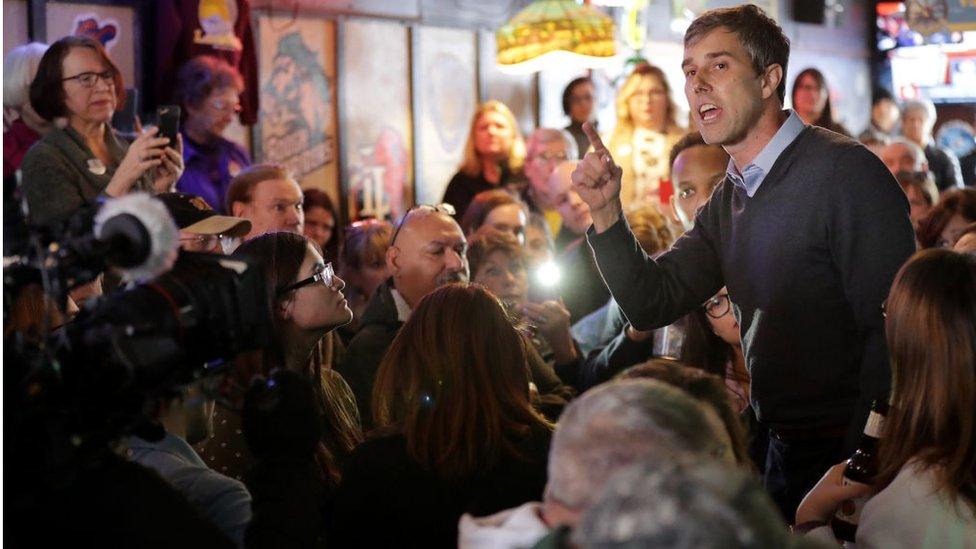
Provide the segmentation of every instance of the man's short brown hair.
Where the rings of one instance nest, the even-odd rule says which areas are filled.
[[[228,188],[225,200],[226,204],[226,211],[233,212],[233,203],[238,202],[247,204],[251,202],[254,188],[258,183],[268,180],[280,179],[295,180],[290,170],[283,166],[275,164],[257,164],[244,169],[233,178]]]
[[[771,65],[778,64],[782,68],[783,76],[777,88],[777,94],[782,103],[785,97],[787,65],[790,51],[790,40],[783,32],[780,26],[761,9],[751,3],[734,7],[715,9],[707,11],[693,21],[685,33],[684,42],[685,47],[691,46],[715,29],[724,29],[735,33],[748,54],[757,74],[761,74]]]

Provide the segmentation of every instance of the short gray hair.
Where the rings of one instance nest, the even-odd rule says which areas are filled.
[[[576,546],[585,548],[666,547],[679,549],[706,548],[744,549],[794,546],[775,506],[758,482],[743,472],[716,462],[668,462],[653,460],[630,467],[620,472],[609,481],[596,501],[583,515],[571,538]]]
[[[32,42],[12,48],[3,61],[3,106],[5,110],[10,109],[19,113],[23,106],[30,103],[29,92],[30,86],[36,74],[41,59],[49,46],[38,42]]]
[[[537,128],[529,137],[527,141],[527,159],[534,156],[538,148],[547,143],[559,141],[563,142],[566,150],[567,160],[578,160],[577,145],[573,137],[563,130],[552,128]]]
[[[897,145],[902,145],[908,148],[911,152],[915,160],[915,165],[914,169],[917,171],[922,171],[927,161],[924,151],[918,144],[902,136],[897,136],[892,138],[885,148]]]
[[[902,107],[902,118],[911,110],[921,111],[925,114],[927,123],[930,125],[936,121],[937,115],[935,107],[932,101],[925,99],[913,99],[905,102]]]
[[[615,381],[592,389],[566,407],[558,423],[551,444],[548,468],[548,482],[545,499],[575,510],[583,510],[590,505],[609,478],[620,469],[653,456],[676,455],[685,452],[700,454],[710,453],[718,448],[717,437],[698,404],[684,391],[659,381],[646,379]]]

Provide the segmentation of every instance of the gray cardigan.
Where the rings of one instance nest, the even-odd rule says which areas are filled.
[[[105,141],[111,161],[110,165],[102,167],[79,133],[69,126],[63,129],[54,129],[32,146],[25,156],[22,165],[22,188],[29,208],[28,217],[33,225],[49,225],[61,221],[81,207],[92,202],[103,193],[128,149],[129,143],[112,129],[105,133]],[[146,171],[131,190],[153,192],[152,171]]]

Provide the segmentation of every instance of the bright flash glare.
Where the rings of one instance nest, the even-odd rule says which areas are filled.
[[[539,265],[536,275],[537,281],[544,286],[551,287],[555,286],[559,283],[561,276],[561,272],[558,265],[552,261],[548,261]]]

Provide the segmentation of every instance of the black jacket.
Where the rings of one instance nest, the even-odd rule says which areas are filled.
[[[478,518],[531,501],[541,501],[547,478],[546,466],[551,434],[548,430],[538,429],[517,445],[524,459],[503,456],[495,466],[458,480],[447,480],[425,469],[408,455],[405,437],[398,434],[381,436],[363,443],[354,451],[343,473],[343,479],[336,495],[330,541],[334,547],[457,547],[458,521],[463,513],[470,513]]]
[[[337,369],[349,385],[355,395],[364,429],[372,428],[371,404],[373,384],[381,361],[389,348],[403,323],[398,318],[396,306],[391,292],[392,279],[378,288],[368,305],[361,320],[361,329],[350,342],[344,358]]]

